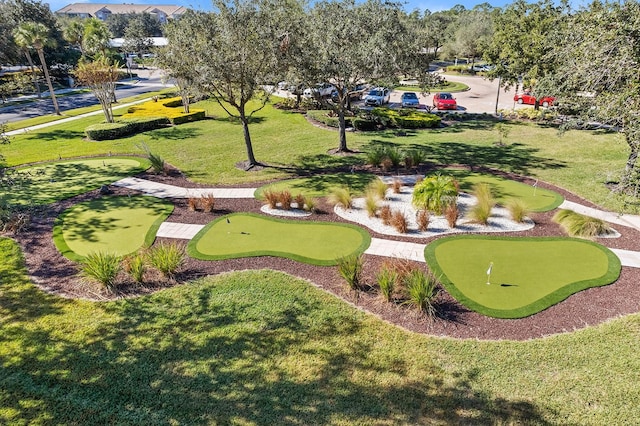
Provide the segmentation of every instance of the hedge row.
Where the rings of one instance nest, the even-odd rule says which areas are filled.
[[[441,122],[441,118],[434,114],[412,110],[394,110],[387,108],[375,108],[370,111],[364,111],[353,117],[345,117],[346,125],[362,131],[376,130],[381,127],[402,128],[414,129],[421,128],[434,128],[439,126]],[[339,122],[338,117],[332,114],[331,111],[321,110],[311,110],[307,112],[307,117],[331,127],[339,127]]]
[[[111,140],[116,139],[133,134],[155,129],[169,125],[170,121],[165,117],[143,117],[145,118],[123,120],[115,123],[101,123],[89,126],[85,129],[85,133],[88,138],[92,140]]]

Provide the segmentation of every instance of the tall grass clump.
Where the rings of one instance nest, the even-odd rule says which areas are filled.
[[[395,147],[387,149],[386,153],[386,157],[390,162],[392,167],[397,170],[399,167],[401,163],[403,158],[402,153],[398,148]]]
[[[377,147],[372,150],[366,153],[366,163],[374,167],[380,166],[386,154],[386,150],[382,147]]]
[[[328,199],[331,204],[343,207],[345,209],[351,209],[353,200],[352,195],[348,188],[343,187],[333,188],[328,198]]]
[[[185,260],[185,256],[184,249],[180,246],[174,243],[168,244],[164,243],[160,243],[149,250],[148,256],[150,264],[165,278],[169,279],[173,279],[184,262]]]
[[[492,209],[495,205],[495,201],[492,195],[491,188],[487,183],[478,183],[473,186],[473,194],[476,199],[476,203],[469,211],[468,215],[471,221],[484,225],[488,225],[488,219],[490,218]]]
[[[282,190],[279,195],[279,199],[280,205],[283,210],[291,210],[291,206],[293,199],[291,192],[287,190]]]
[[[413,204],[419,209],[424,209],[432,211],[438,215],[443,214],[445,207],[456,202],[459,191],[459,187],[454,177],[437,174],[423,180],[415,185],[413,195]]]
[[[83,262],[82,262],[80,274],[84,277],[101,284],[105,289],[111,292],[114,291],[117,284],[117,277],[121,270],[122,266],[120,257],[114,254],[105,252],[95,252],[87,255]]]
[[[392,183],[392,187],[393,193],[398,194],[401,192],[402,184],[402,182],[398,179],[394,179]]]
[[[271,209],[273,209],[277,208],[277,204],[279,200],[279,193],[270,189],[268,189],[263,192],[262,196],[264,200]]]
[[[423,151],[419,150],[410,150],[405,153],[404,161],[406,169],[410,169],[414,167],[417,167],[426,160],[426,155]]]
[[[457,221],[459,217],[459,210],[457,204],[455,202],[448,204],[445,208],[444,215],[450,228],[455,228],[457,224]]]
[[[294,202],[296,203],[296,207],[301,210],[304,208],[305,201],[305,197],[304,194],[300,193],[297,193],[294,197]]]
[[[427,231],[430,220],[429,212],[428,211],[423,209],[418,211],[416,216],[416,220],[417,224],[419,230],[423,232]]]
[[[357,292],[360,288],[364,263],[362,255],[352,255],[342,257],[337,259],[337,266],[339,274],[346,282],[349,289]]]
[[[368,184],[366,188],[366,192],[372,192],[376,195],[378,199],[382,200],[386,199],[386,194],[388,187],[386,183],[380,179],[374,179]]]
[[[141,253],[136,253],[136,254],[126,257],[123,262],[124,271],[129,275],[130,275],[134,282],[140,284],[144,282],[144,275],[146,271],[146,263],[145,258]]]
[[[391,223],[392,215],[392,211],[390,207],[390,206],[385,204],[381,207],[379,212],[380,218],[382,221],[384,225],[389,226]]]
[[[378,207],[378,194],[371,190],[367,190],[365,194],[365,208],[370,218],[375,217],[377,213]]]
[[[406,303],[413,305],[422,313],[431,318],[435,317],[436,311],[434,301],[437,294],[437,280],[430,274],[428,274],[419,269],[414,269],[405,277],[408,299]]]
[[[215,199],[214,195],[209,193],[210,194],[203,194],[201,197],[200,202],[203,212],[208,213],[214,212],[213,211],[215,204]]]
[[[149,147],[145,143],[141,143],[138,147],[145,151],[147,157],[150,162],[152,170],[157,174],[162,174],[166,173],[166,166],[165,161],[160,155],[153,153]]]
[[[394,292],[399,278],[399,273],[392,268],[386,267],[383,265],[376,275],[376,280],[379,286],[381,294],[385,301],[389,302],[392,301]]]
[[[554,215],[553,220],[561,226],[569,236],[572,236],[584,238],[592,238],[604,235],[608,235],[613,233],[612,228],[603,220],[584,215],[570,210],[561,209]]]
[[[391,224],[398,232],[403,234],[408,232],[408,221],[404,213],[399,210],[395,210],[392,214],[391,220]]]
[[[314,212],[316,211],[317,203],[316,199],[311,197],[305,197],[304,200],[303,205],[305,210],[310,212]]]
[[[511,198],[506,202],[505,206],[509,212],[512,220],[515,222],[520,223],[524,222],[525,218],[530,214],[527,204],[522,200],[518,198]]]

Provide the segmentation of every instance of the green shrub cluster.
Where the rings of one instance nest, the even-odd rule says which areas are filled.
[[[537,110],[532,107],[530,108],[519,108],[515,110],[500,110],[499,113],[502,117],[510,119],[530,120],[541,121],[550,121],[554,120],[558,118],[558,113],[555,109],[541,108]]]
[[[170,124],[170,120],[165,117],[159,117],[148,117],[133,119],[128,119],[113,123],[101,123],[89,126],[85,129],[85,133],[88,138],[92,140],[113,140],[133,134],[155,129],[163,127]]]
[[[375,130],[381,128],[406,128],[410,129],[427,128],[434,128],[440,125],[441,119],[438,115],[409,109],[396,110],[388,108],[375,108],[370,111],[362,111],[353,117],[345,117],[346,125],[362,131],[366,131]],[[307,117],[331,127],[339,127],[339,122],[338,118],[332,111],[322,110],[308,110]]]

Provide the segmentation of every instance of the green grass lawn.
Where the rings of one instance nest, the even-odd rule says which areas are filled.
[[[302,194],[308,197],[323,197],[329,195],[333,188],[342,187],[346,187],[350,189],[354,195],[363,193],[366,187],[376,176],[372,174],[356,173],[332,173],[328,174],[318,174],[311,176],[295,179],[288,179],[265,185],[257,189],[255,194],[257,198],[261,198],[265,190],[278,191],[289,190],[293,196],[298,194]]]
[[[256,214],[243,213],[223,216],[212,222],[199,232],[188,244],[187,251],[190,256],[200,259],[215,260],[268,255],[288,258],[302,262],[319,265],[335,265],[338,258],[354,254],[359,254],[368,248],[371,240],[369,234],[361,228],[347,224],[286,220],[271,218]]]
[[[68,209],[59,216],[54,227],[53,234],[54,242],[59,251],[65,256],[73,260],[79,261],[91,253],[106,252],[120,256],[124,256],[137,251],[142,247],[148,247],[154,242],[157,230],[160,225],[170,214],[173,210],[173,204],[165,200],[146,196],[133,196],[131,197],[102,197],[78,204]]]
[[[107,302],[68,300],[41,292],[26,278],[18,246],[8,239],[0,239],[0,424],[232,424],[255,425],[334,424],[338,425],[495,424],[625,424],[640,416],[640,338],[640,315],[636,314],[581,331],[524,342],[440,339],[408,332],[365,313],[299,279],[274,271],[246,271],[205,279],[143,297]]]
[[[338,133],[333,130],[320,129],[309,124],[302,115],[278,110],[268,106],[257,114],[250,127],[256,158],[273,166],[258,172],[247,173],[235,167],[236,163],[246,159],[242,130],[238,123],[228,120],[225,112],[212,101],[202,101],[194,107],[206,109],[213,119],[153,131],[113,141],[89,142],[83,139],[85,126],[102,121],[100,117],[91,117],[14,137],[10,145],[0,147],[8,165],[70,157],[114,153],[143,153],[138,147],[141,141],[196,181],[209,184],[235,184],[329,172],[336,167],[347,168],[365,163],[365,155],[331,156],[327,151],[338,146]],[[406,136],[398,136],[392,131],[351,133],[347,135],[349,147],[363,152],[382,146],[393,146],[402,149],[418,149],[424,151],[428,162],[435,164],[460,164],[472,167],[489,167],[536,177],[565,188],[594,202],[614,210],[622,206],[610,193],[603,183],[620,176],[629,150],[621,135],[596,131],[568,131],[561,135],[556,129],[528,123],[506,123],[510,131],[504,146],[496,145],[500,138],[493,121],[470,121],[453,124],[444,128],[421,131],[408,131]]]
[[[531,211],[538,212],[550,211],[558,207],[565,200],[562,196],[556,192],[542,188],[535,187],[499,176],[454,169],[444,169],[438,173],[454,176],[459,181],[460,187],[463,192],[472,193],[474,185],[478,183],[487,183],[491,188],[492,194],[498,203],[504,204],[509,198],[518,198],[525,202],[527,206]]]
[[[426,246],[425,255],[430,268],[443,284],[449,293],[461,303],[474,311],[497,318],[520,318],[535,314],[565,299],[576,292],[592,287],[610,284],[616,281],[621,271],[620,261],[609,249],[589,241],[565,238],[531,238],[465,235],[441,238]],[[486,276],[491,264],[491,275]]]
[[[147,159],[131,157],[105,157],[45,163],[22,168],[12,171],[0,181],[0,199],[10,203],[23,205],[32,204],[39,205],[48,204],[96,189],[103,185],[112,183],[120,179],[146,170],[151,165]]]

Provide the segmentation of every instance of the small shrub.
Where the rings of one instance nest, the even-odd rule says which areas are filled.
[[[376,280],[379,286],[381,294],[385,301],[389,302],[392,300],[396,285],[399,279],[399,275],[394,269],[386,267],[383,266],[376,275]]]
[[[457,205],[454,201],[445,207],[445,211],[444,214],[450,228],[455,228],[459,217],[459,210]]]
[[[384,172],[388,172],[392,169],[393,165],[392,161],[388,157],[384,157],[380,164],[381,167]]]
[[[334,188],[329,196],[329,202],[333,205],[341,206],[345,209],[351,209],[352,205],[352,200],[353,202],[352,196],[348,188],[341,187],[339,188]]]
[[[280,198],[279,193],[270,189],[268,189],[264,191],[262,195],[267,204],[268,204],[269,208],[273,209],[277,208],[277,204]]]
[[[198,209],[199,205],[199,199],[191,197],[188,200],[188,210],[191,211],[195,211]]]
[[[603,235],[613,234],[613,230],[611,228],[605,221],[565,209],[561,209],[554,215],[553,220],[563,228],[568,235],[583,238],[591,238]]]
[[[432,211],[438,215],[442,215],[446,205],[455,204],[459,191],[459,187],[456,180],[450,176],[436,174],[436,175],[426,178],[414,186],[413,199],[413,204],[419,209],[426,209]]]
[[[82,264],[80,273],[84,277],[99,283],[107,290],[111,292],[114,291],[117,283],[117,277],[122,267],[120,257],[114,254],[103,252],[95,252],[87,255]]]
[[[399,194],[401,191],[402,186],[402,182],[400,180],[396,179],[394,179],[392,183],[392,189],[395,194]]]
[[[430,220],[429,212],[423,209],[418,211],[416,216],[416,220],[418,227],[419,230],[423,232],[427,231]]]
[[[291,193],[287,190],[282,190],[284,191],[281,191],[278,198],[282,209],[285,210],[291,210],[291,205],[293,198]]]
[[[346,282],[349,288],[350,289],[357,292],[360,289],[361,279],[364,264],[362,255],[350,255],[337,259],[338,265],[338,271],[341,276]]]
[[[511,218],[514,222],[522,223],[525,219],[530,213],[529,209],[524,201],[518,198],[511,198],[506,202],[506,207],[510,214]]]
[[[145,143],[138,146],[144,150],[151,164],[152,171],[157,174],[164,174],[166,171],[165,162],[163,158],[158,154],[154,154],[151,150]]]
[[[403,212],[398,210],[394,210],[392,214],[391,221],[391,225],[400,233],[408,233],[408,222],[406,217]]]
[[[408,158],[410,158],[413,167],[417,167],[422,163],[424,163],[426,159],[426,155],[423,151],[419,150],[411,150],[406,154]]]
[[[393,168],[397,170],[399,167],[402,161],[402,154],[400,150],[394,147],[395,148],[389,148],[386,152],[386,156],[390,161]]]
[[[367,185],[366,192],[373,192],[380,201],[386,199],[386,192],[388,188],[387,184],[380,179],[374,179]]]
[[[493,208],[495,206],[495,202],[492,196],[491,189],[489,185],[485,183],[478,183],[473,186],[473,194],[476,198],[476,203],[469,212],[469,217],[472,221],[483,225],[487,225]]]
[[[123,264],[125,272],[131,276],[134,282],[139,284],[144,282],[144,275],[146,271],[146,266],[145,257],[139,253],[127,257],[124,259]]]
[[[366,163],[374,167],[377,167],[381,165],[381,163],[385,156],[385,149],[381,147],[377,147],[372,150],[366,153]]]
[[[149,260],[151,265],[161,273],[163,277],[170,279],[174,278],[176,274],[184,262],[185,256],[183,248],[174,243],[170,244],[161,243],[149,249]]]
[[[315,198],[307,197],[305,197],[304,202],[304,209],[307,211],[311,212],[315,212],[316,210],[316,205],[317,203]]]
[[[437,280],[430,274],[418,269],[415,269],[405,277],[408,296],[407,303],[414,305],[417,309],[431,319],[435,316],[436,312],[434,304],[434,300],[437,294]]]
[[[294,200],[296,204],[296,207],[301,210],[304,208],[305,202],[305,196],[301,193],[299,193],[294,196]]]
[[[203,212],[208,213],[214,212],[213,211],[215,204],[215,199],[214,195],[209,193],[210,194],[203,194],[201,197],[200,202]]]
[[[365,207],[367,211],[369,217],[375,217],[377,212],[378,206],[378,198],[377,194],[373,191],[367,190],[365,194]]]
[[[391,209],[389,205],[383,205],[380,209],[379,214],[383,224],[389,226],[391,223],[392,217],[392,213]]]

